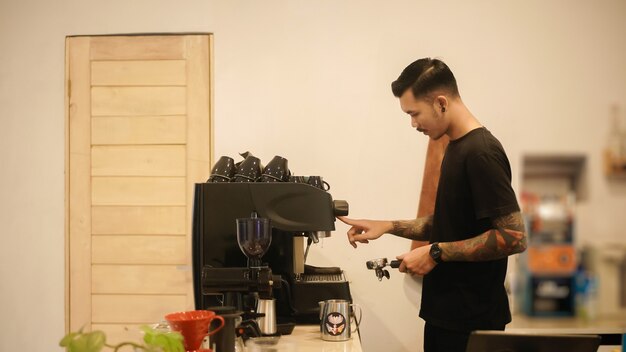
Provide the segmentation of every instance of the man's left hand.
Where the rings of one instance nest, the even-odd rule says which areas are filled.
[[[405,272],[412,275],[427,275],[437,264],[429,254],[431,245],[427,245],[413,249],[409,252],[403,254],[396,257],[396,259],[401,260],[399,268],[399,272]]]

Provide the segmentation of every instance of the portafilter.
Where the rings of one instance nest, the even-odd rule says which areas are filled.
[[[384,269],[386,266],[390,266],[392,268],[397,268],[400,266],[401,260],[393,260],[390,262],[388,262],[387,258],[376,258],[378,259],[373,259],[366,262],[367,269],[374,270],[379,281],[382,281],[382,277],[386,277],[387,279],[391,278],[388,270]]]

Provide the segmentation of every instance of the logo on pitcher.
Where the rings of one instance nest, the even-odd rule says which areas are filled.
[[[325,325],[326,332],[332,336],[336,336],[341,335],[344,330],[346,326],[346,322],[345,317],[341,314],[337,312],[334,312],[327,315]]]

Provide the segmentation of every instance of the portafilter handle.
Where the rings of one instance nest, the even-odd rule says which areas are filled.
[[[388,262],[387,258],[376,258],[378,259],[373,259],[366,262],[366,267],[371,270],[375,270],[376,275],[379,281],[382,281],[382,278],[385,277],[389,280],[390,276],[388,270],[384,269],[387,265],[393,268],[397,268],[400,266],[401,260],[393,260],[390,262]]]

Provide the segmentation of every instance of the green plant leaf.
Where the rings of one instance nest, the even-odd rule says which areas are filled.
[[[61,346],[66,348],[66,351],[71,352],[97,352],[101,351],[105,344],[106,339],[105,334],[101,331],[92,331],[94,332],[84,333],[80,332],[76,333],[70,333],[63,338],[60,343]]]
[[[66,347],[70,345],[70,343],[80,334],[77,332],[71,332],[66,335],[60,340],[59,345],[62,347]]]
[[[142,345],[132,342],[122,342],[114,346],[106,344],[106,336],[104,332],[98,330],[86,333],[84,333],[82,328],[77,332],[71,332],[64,336],[59,343],[60,346],[65,348],[66,352],[100,352],[105,346],[116,351],[121,348],[132,347],[136,350],[142,350],[148,352],[185,352],[184,348],[182,335],[178,332],[158,331],[147,326],[140,327],[144,333],[144,344]]]
[[[147,346],[151,348],[159,348],[165,352],[185,352],[183,344],[183,338],[181,334],[177,332],[165,332],[157,331],[151,328],[146,326],[142,326],[141,328],[144,332],[144,341]]]
[[[104,333],[104,332],[97,330],[86,335],[88,336],[87,343],[88,351],[92,351],[96,352],[101,350],[104,346],[106,341],[106,337]]]

